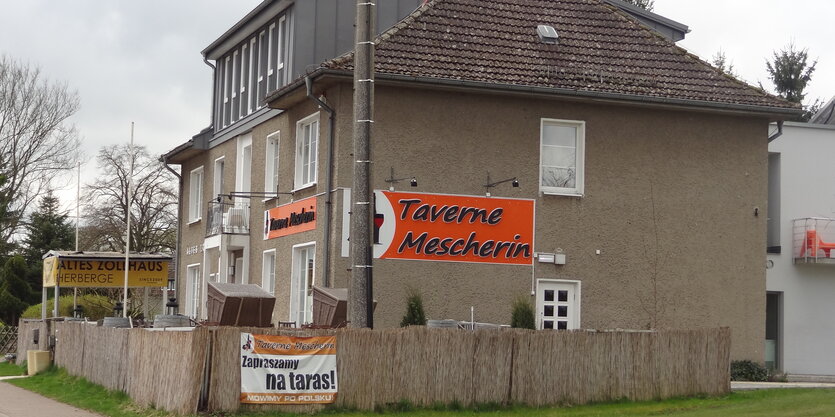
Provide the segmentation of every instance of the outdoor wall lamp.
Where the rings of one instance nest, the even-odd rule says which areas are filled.
[[[401,178],[395,178],[394,170],[392,166],[389,178],[384,181],[390,184],[389,191],[395,191],[394,184],[395,184],[401,181],[409,180],[411,187],[417,187],[418,183],[416,177],[412,176],[411,178],[407,177]]]
[[[488,170],[487,177],[487,183],[484,185],[485,189],[485,193],[487,197],[491,196],[490,189],[496,186],[504,183],[511,182],[512,187],[517,188],[519,187],[519,183],[516,176],[514,177],[495,182],[491,182],[489,171]]]

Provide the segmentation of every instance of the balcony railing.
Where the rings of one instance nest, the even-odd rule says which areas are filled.
[[[207,217],[207,227],[206,236],[213,236],[219,234],[249,234],[249,205],[244,203],[234,203],[218,202],[214,200],[209,202]]]
[[[835,219],[831,218],[809,218],[794,219],[793,223],[793,251],[795,263],[826,263],[835,265]]]

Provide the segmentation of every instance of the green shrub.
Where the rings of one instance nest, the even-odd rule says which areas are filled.
[[[83,311],[83,315],[91,320],[98,320],[104,317],[112,315],[113,306],[113,302],[105,296],[90,294],[86,294],[78,296],[78,303],[81,307]],[[59,316],[70,317],[73,315],[73,295],[66,295],[59,298]],[[41,318],[41,303],[28,307],[22,314],[22,318],[33,318],[37,319]],[[47,300],[47,317],[52,317],[54,306],[54,299]]]
[[[514,300],[512,307],[511,327],[516,328],[535,329],[535,317],[534,308],[529,298],[530,297],[520,296]]]
[[[401,327],[406,327],[412,325],[425,325],[427,320],[424,311],[422,299],[421,295],[415,290],[410,290],[407,299],[407,310],[400,324]]]
[[[758,363],[748,360],[731,361],[731,381],[766,381],[768,377],[768,373],[767,369]]]

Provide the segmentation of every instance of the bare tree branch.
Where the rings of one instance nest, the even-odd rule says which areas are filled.
[[[176,238],[176,217],[177,197],[175,191],[176,181],[172,174],[161,165],[163,164],[148,154],[144,147],[139,146],[134,148],[133,194],[131,204],[131,249],[140,252],[173,252]],[[99,167],[103,173],[96,181],[84,187],[88,197],[85,206],[85,216],[88,227],[84,234],[84,247],[90,250],[123,251],[125,246],[125,235],[127,203],[127,186],[129,181],[131,157],[129,147],[125,145],[103,146],[97,157]]]
[[[6,56],[0,56],[0,173],[6,176],[2,192],[10,198],[8,214],[0,221],[0,238],[8,242],[22,225],[24,211],[58,174],[74,167],[80,142],[75,127],[68,123],[68,119],[78,110],[80,101],[77,93],[69,90],[65,83],[54,83],[42,78],[38,68],[18,62]]]

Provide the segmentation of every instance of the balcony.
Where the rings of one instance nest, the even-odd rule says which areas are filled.
[[[792,233],[793,237],[793,256],[795,264],[803,263],[824,264],[830,264],[835,265],[835,219],[829,218],[809,218],[794,219]]]
[[[249,215],[250,209],[248,204],[242,203],[234,203],[218,202],[214,200],[209,202],[207,217],[207,227],[206,236],[208,237],[220,234],[226,234],[249,235]]]

